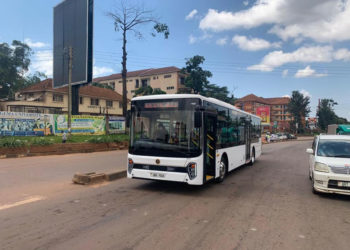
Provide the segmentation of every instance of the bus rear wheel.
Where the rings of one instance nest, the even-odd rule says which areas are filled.
[[[226,176],[227,172],[227,168],[226,163],[224,159],[221,159],[219,172],[219,176],[216,180],[217,183],[219,183],[223,182]]]
[[[254,165],[256,159],[255,156],[255,148],[253,148],[252,153],[251,162],[250,160],[249,165],[252,165],[250,166]]]

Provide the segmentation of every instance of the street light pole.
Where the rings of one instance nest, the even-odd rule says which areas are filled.
[[[70,135],[71,131],[71,125],[72,107],[72,84],[71,86],[72,80],[72,70],[73,52],[73,48],[71,47],[69,47],[69,67],[68,84],[68,132]]]

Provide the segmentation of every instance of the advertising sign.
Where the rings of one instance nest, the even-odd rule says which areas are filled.
[[[75,134],[91,134],[100,135],[105,134],[105,117],[100,116],[78,115],[76,116],[72,116],[71,124],[72,128],[72,133]],[[66,115],[55,115],[55,134],[58,135],[62,134],[64,132],[68,132],[68,116]]]
[[[109,119],[109,133],[113,134],[124,133],[125,133],[125,119],[124,117],[110,116]]]
[[[261,107],[257,107],[256,111],[256,115],[260,117],[261,119],[262,126],[263,125],[270,125],[270,107],[268,106],[259,106]]]
[[[0,136],[39,136],[50,135],[54,133],[54,122],[53,115],[45,114],[28,113],[12,112],[0,112]]]

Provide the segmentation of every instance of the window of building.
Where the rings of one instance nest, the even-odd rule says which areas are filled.
[[[98,106],[99,104],[99,99],[95,98],[91,98],[91,105],[94,106]]]
[[[83,103],[83,97],[79,97],[79,104],[82,105]]]
[[[135,93],[136,91],[135,90],[131,90],[131,93]]]
[[[119,102],[119,107],[120,109],[123,108],[122,102]]]
[[[122,80],[119,80],[121,81],[117,81],[120,83],[122,83]]]
[[[148,86],[148,79],[142,79],[141,81],[142,87],[144,87]]]
[[[113,107],[113,101],[109,100],[106,100],[106,106],[109,107]]]
[[[164,75],[164,78],[171,78],[173,76],[170,74],[166,75]]]
[[[176,87],[172,86],[167,87],[167,90],[172,90]]]
[[[139,88],[139,81],[140,80],[136,79],[135,88]]]
[[[34,96],[34,94],[33,93],[29,93],[28,96],[28,98],[33,98]]]
[[[111,82],[110,81],[109,86],[113,88],[114,91],[115,89],[115,82]]]
[[[63,95],[57,94],[53,94],[53,101],[56,102],[63,102]]]
[[[185,77],[180,77],[180,84],[184,85],[185,83]]]

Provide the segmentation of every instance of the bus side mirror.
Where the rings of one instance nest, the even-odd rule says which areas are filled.
[[[202,118],[201,113],[202,115],[201,111],[195,111],[194,116],[194,127],[196,128],[200,128],[202,125]]]
[[[129,128],[130,128],[130,122],[131,116],[131,112],[129,109],[126,114],[125,120],[126,124],[126,127]]]

